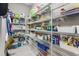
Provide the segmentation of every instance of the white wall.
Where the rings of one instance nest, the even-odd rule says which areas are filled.
[[[22,13],[20,12],[25,13],[25,15],[28,15],[29,9],[30,8],[26,5],[22,3],[10,3],[9,5],[9,9],[10,9],[14,12],[18,12]]]

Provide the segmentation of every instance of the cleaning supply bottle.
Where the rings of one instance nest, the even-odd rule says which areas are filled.
[[[51,31],[51,22],[49,22],[47,28],[48,31]]]

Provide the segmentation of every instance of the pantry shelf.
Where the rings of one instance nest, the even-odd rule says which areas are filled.
[[[47,4],[41,8],[41,9],[36,12],[36,14],[44,9],[50,5],[50,3]]]
[[[64,35],[75,36],[79,36],[79,34],[74,33],[70,33],[62,32],[52,32],[52,35],[59,34],[60,35]]]
[[[76,14],[79,13],[79,8],[75,8],[77,9],[74,9],[67,11],[65,13],[64,12],[65,16]]]
[[[38,49],[43,51],[47,53],[47,52],[42,49],[38,47],[37,46]]]
[[[64,12],[62,16],[58,16],[58,17],[52,19],[52,20],[55,19],[67,16],[74,15],[75,14],[79,14],[79,8],[74,8],[76,9],[72,9]]]
[[[25,27],[25,24],[13,23],[10,24],[15,25],[24,25]]]
[[[33,29],[29,29],[29,31],[33,31],[39,33],[51,35],[51,31],[43,30],[39,30]]]
[[[52,43],[45,40],[41,40],[44,41],[46,44],[47,42],[50,46],[51,44]]]
[[[41,13],[45,11],[44,10],[48,9],[45,7],[47,7],[52,3],[49,3],[43,6],[35,13],[36,15],[40,13],[39,12]],[[30,19],[34,16],[29,16],[29,20]],[[42,12],[42,10],[43,10],[43,11]]]
[[[21,31],[25,31],[25,29],[16,29],[11,31],[14,32],[15,31],[16,32]]]
[[[51,19],[47,19],[49,20],[40,20],[32,22],[27,23],[28,25],[31,24],[36,24],[44,22],[51,21]]]
[[[37,38],[33,36],[28,34],[23,34],[26,36],[28,36],[34,40],[37,41]]]
[[[36,47],[35,44],[33,44],[29,45],[33,48],[35,49],[33,49],[36,55],[40,52]]]
[[[52,8],[52,10],[55,10],[67,5],[69,5],[69,3],[65,3],[65,4],[60,5],[57,7]]]
[[[39,39],[34,36],[28,34],[24,34],[25,36],[29,36],[31,38],[36,41],[39,41],[37,40]],[[39,40],[42,41],[50,45],[51,45],[51,42],[50,42],[43,40]]]

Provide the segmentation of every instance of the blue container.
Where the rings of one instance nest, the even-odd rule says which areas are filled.
[[[56,37],[54,35],[52,38],[52,43],[55,44],[56,44]]]
[[[50,48],[49,47],[45,45],[38,42],[37,41],[37,46],[41,49],[45,51],[46,51]]]
[[[55,35],[53,35],[52,38],[52,44],[56,44],[59,45],[60,37]]]
[[[52,40],[52,43],[55,44],[55,40]]]
[[[57,38],[56,43],[58,46],[59,44],[59,40]]]
[[[79,42],[76,42],[76,46],[78,49],[79,45]]]

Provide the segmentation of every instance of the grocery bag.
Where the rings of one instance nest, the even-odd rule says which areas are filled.
[[[5,44],[5,48],[9,48],[14,41],[12,36],[9,36],[8,39]]]

